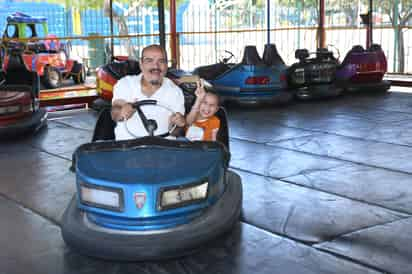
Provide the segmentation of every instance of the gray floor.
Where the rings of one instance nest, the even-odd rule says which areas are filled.
[[[392,92],[386,95],[361,94],[349,95],[331,100],[292,104],[284,107],[245,108],[229,107],[232,160],[230,168],[242,176],[244,197],[242,218],[231,233],[212,242],[191,256],[170,261],[138,263],[118,263],[85,257],[68,248],[61,238],[59,225],[61,216],[75,190],[73,174],[68,170],[72,153],[77,146],[89,141],[96,117],[94,111],[74,111],[62,113],[51,113],[48,127],[33,136],[0,144],[0,247],[0,274],[30,273],[49,274],[72,273],[315,273],[412,273],[412,187],[412,94]]]

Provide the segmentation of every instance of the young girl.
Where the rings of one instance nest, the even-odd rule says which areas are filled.
[[[196,140],[211,141],[216,141],[216,137],[220,126],[220,122],[219,118],[215,114],[219,108],[219,98],[217,94],[210,92],[206,92],[203,85],[203,81],[199,81],[197,84],[197,88],[195,94],[197,97],[195,102],[190,112],[186,118],[186,122],[188,126],[186,133],[186,138],[192,141]]]

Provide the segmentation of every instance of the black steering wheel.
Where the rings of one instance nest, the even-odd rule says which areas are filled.
[[[146,115],[142,110],[143,105],[144,106],[148,106],[149,105],[158,107],[167,110],[170,114],[171,115],[175,114],[175,110],[174,112],[170,107],[160,104],[155,100],[149,99],[145,100],[141,100],[136,102],[132,104],[132,107],[137,110],[136,111],[143,124],[143,125],[147,132],[149,136],[166,137],[170,135],[171,133],[175,128],[176,127],[173,127],[166,132],[161,134],[155,135],[154,134],[154,133],[158,127],[156,120],[152,119],[148,119]],[[133,120],[129,118],[126,122],[126,128],[129,133],[130,134],[136,138],[138,138],[133,132],[129,130],[128,125],[129,121]],[[170,115],[166,118],[169,119]]]
[[[340,53],[339,49],[335,46],[331,44],[329,44],[327,45],[328,51],[330,47],[331,50],[330,50],[334,56],[333,57],[337,60],[341,59],[340,58]]]
[[[220,61],[221,63],[226,64],[233,58],[234,58],[234,54],[231,52],[227,50],[225,50],[223,51],[229,55],[230,56],[222,58]]]

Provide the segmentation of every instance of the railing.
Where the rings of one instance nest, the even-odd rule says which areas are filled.
[[[246,30],[234,30],[211,32],[178,32],[178,56],[176,62],[181,69],[191,70],[198,66],[217,62],[225,56],[225,50],[232,52],[237,58],[233,62],[241,61],[245,45],[256,45],[260,54],[262,54],[264,46],[267,42],[267,33],[265,29],[255,30]],[[68,37],[60,37],[55,39],[69,41],[77,41],[72,46],[71,55],[88,63],[92,70],[108,61],[107,57],[111,38],[114,40],[114,55],[128,55],[132,58],[138,58],[143,47],[157,41],[158,34],[147,35],[139,34],[137,35],[99,35]],[[276,44],[278,50],[285,62],[289,65],[295,62],[294,51],[299,48],[306,48],[312,51],[316,50],[316,27],[306,27],[304,28],[280,28],[271,30],[271,43]],[[326,29],[326,40],[328,45],[332,45],[331,50],[335,50],[335,54],[339,51],[341,61],[351,48],[355,44],[365,45],[366,35],[366,28],[346,27],[331,27]],[[388,60],[388,72],[393,72],[396,64],[399,60],[395,60],[394,37],[394,30],[390,27],[375,27],[373,35],[375,43],[381,44]],[[412,74],[412,34],[411,27],[403,27],[404,33],[405,57],[405,74]],[[170,34],[166,34],[166,45],[170,45]],[[20,39],[26,42],[27,39]]]
[[[198,65],[209,64],[219,61],[225,49],[231,51],[240,60],[242,56],[244,46],[249,45],[256,45],[259,52],[262,54],[264,46],[267,42],[267,33],[265,29],[259,30],[244,30],[230,31],[208,32],[182,32],[177,36],[182,40],[186,42],[186,44],[179,43],[180,55],[177,61],[181,68],[188,69],[192,69]],[[279,53],[287,64],[291,64],[295,62],[294,51],[299,48],[306,48],[312,51],[316,50],[316,39],[317,27],[306,27],[304,28],[280,28],[271,30],[271,43],[276,44]],[[330,49],[335,51],[335,55],[339,53],[341,61],[347,52],[355,45],[365,45],[366,41],[366,29],[354,27],[330,27],[326,29],[326,38],[327,44],[331,46]],[[374,42],[381,45],[388,59],[388,72],[393,72],[395,65],[399,60],[394,60],[395,53],[394,44],[394,30],[390,27],[375,27],[373,32]],[[412,74],[412,31],[407,32],[411,27],[403,27],[404,33],[404,38],[405,54],[404,58],[405,64],[405,74]]]

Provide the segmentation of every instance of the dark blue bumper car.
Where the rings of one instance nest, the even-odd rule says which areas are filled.
[[[230,56],[215,64],[196,68],[193,73],[210,82],[214,89],[220,96],[224,102],[229,101],[233,101],[246,104],[251,103],[269,102],[270,103],[286,103],[292,99],[292,93],[287,89],[286,74],[286,67],[278,54],[271,54],[264,52],[263,56],[269,59],[273,58],[277,60],[262,60],[259,55],[255,46],[246,46],[244,52],[243,59],[239,64],[229,63],[230,59],[234,56],[229,52]],[[265,47],[265,52],[271,48]]]
[[[217,142],[193,142],[172,140],[151,136],[124,141],[114,141],[113,124],[109,110],[103,109],[97,123],[92,142],[78,147],[73,156],[73,162],[76,175],[77,192],[71,201],[62,218],[62,236],[66,243],[75,250],[86,255],[111,260],[136,261],[165,259],[185,255],[194,251],[204,244],[227,231],[238,221],[242,202],[242,190],[240,177],[228,169],[229,159],[226,115],[222,109],[218,113],[222,125]],[[142,119],[149,134],[153,135],[153,121],[143,115]],[[143,105],[135,107],[143,109]],[[157,102],[149,101],[153,105]]]
[[[336,84],[335,77],[337,69],[339,65],[338,58],[335,58],[332,52],[327,49],[320,48],[315,52],[311,53],[306,49],[299,49],[295,51],[295,56],[299,61],[288,68],[287,73],[288,84],[291,89],[295,90],[295,97],[302,100],[314,99],[339,96],[343,92],[343,88]]]

